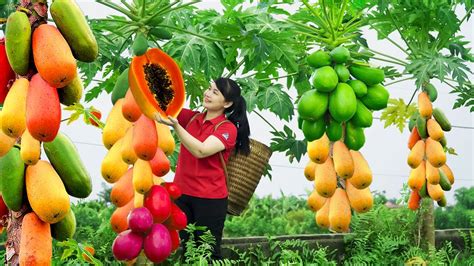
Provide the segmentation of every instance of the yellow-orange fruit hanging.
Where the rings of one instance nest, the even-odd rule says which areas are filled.
[[[329,209],[329,221],[331,229],[337,232],[348,232],[351,219],[351,210],[349,200],[345,190],[341,188],[337,188],[333,196],[331,197]]]
[[[315,172],[317,164],[314,162],[310,160],[306,165],[304,169],[304,174],[307,180],[310,181],[314,181],[315,176]]]
[[[427,124],[427,129],[429,137],[433,139],[434,140],[439,141],[443,138],[444,134],[444,133],[441,127],[438,122],[434,119],[428,119]]]
[[[430,138],[427,138],[426,141],[425,147],[425,151],[426,157],[429,162],[433,166],[438,168],[442,166],[446,163],[446,155],[442,146],[439,142],[434,140]]]
[[[426,92],[421,92],[418,96],[418,106],[420,115],[425,118],[430,118],[432,114],[433,110],[431,101],[430,101],[429,97]]]
[[[412,168],[414,169],[418,167],[423,160],[424,159],[425,151],[425,144],[424,140],[418,140],[418,141],[415,145],[411,150],[408,156],[407,161],[408,165]]]
[[[358,189],[353,186],[350,182],[346,182],[346,191],[350,204],[350,205],[355,211],[359,213],[363,213],[368,211],[372,208],[373,204],[373,198],[371,193],[369,187],[362,189]]]
[[[67,42],[56,27],[48,24],[42,24],[33,31],[32,48],[35,65],[42,78],[52,86],[56,88],[62,88],[66,86],[76,77],[77,73],[76,61]]]
[[[307,200],[307,203],[310,208],[313,212],[319,211],[323,206],[328,199],[319,195],[319,193],[315,190],[313,190],[311,194],[309,196]]]
[[[330,204],[331,198],[328,198],[321,209],[316,212],[315,219],[317,225],[323,228],[329,228],[330,224],[329,219],[329,214]]]
[[[314,162],[320,164],[325,162],[329,155],[330,146],[330,142],[326,134],[322,134],[324,135],[320,138],[316,140],[307,143],[307,150],[309,158]]]
[[[355,188],[359,189],[363,189],[367,187],[371,184],[372,180],[372,173],[370,168],[367,162],[363,156],[359,151],[356,151],[350,150],[350,152],[354,162],[354,172],[351,178],[348,179],[348,183],[349,181]]]
[[[417,168],[411,170],[408,180],[408,184],[411,189],[414,190],[420,190],[426,180],[425,179],[426,172],[425,161],[422,161]]]
[[[328,158],[323,164],[317,165],[315,173],[314,183],[316,191],[322,196],[327,198],[333,195],[337,187],[337,176],[334,167],[332,159]]]

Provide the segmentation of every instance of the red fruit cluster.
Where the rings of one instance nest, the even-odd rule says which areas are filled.
[[[178,232],[186,227],[187,223],[187,218],[185,214],[173,201],[180,197],[181,193],[178,187],[173,183],[165,183],[162,185],[153,185],[149,191],[145,195],[143,207],[132,209],[127,216],[127,229],[119,233],[114,242],[112,248],[116,260],[131,261],[138,257],[143,248],[146,257],[151,261],[155,263],[159,263],[165,260],[173,252],[179,247],[180,242]]]

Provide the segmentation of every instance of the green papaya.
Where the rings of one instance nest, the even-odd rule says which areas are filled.
[[[433,102],[437,99],[438,95],[438,93],[435,87],[430,83],[428,83],[426,87],[425,86],[423,91],[427,92],[429,98],[431,102]]]
[[[428,198],[429,196],[427,189],[427,181],[425,177],[423,184],[421,188],[418,192],[419,192],[420,197],[424,198]]]
[[[330,55],[326,52],[322,50],[318,50],[307,57],[307,63],[311,66],[317,68],[319,68],[325,66],[329,66],[331,63],[331,59]]]
[[[172,38],[173,34],[169,31],[160,27],[157,27],[153,28],[148,32],[159,39],[164,40],[168,40]]]
[[[383,82],[384,78],[385,78],[384,71],[381,69],[374,68],[363,66],[357,65],[353,65],[349,67],[349,70],[352,76],[356,79],[360,80],[369,86],[375,85],[379,83]]]
[[[336,87],[338,83],[339,79],[337,74],[335,70],[330,66],[325,66],[320,68],[319,68],[315,71],[313,79],[313,85],[318,91],[323,92],[329,92],[333,91]]]
[[[438,168],[440,179],[439,178],[439,183],[441,187],[444,191],[448,191],[451,190],[452,186],[447,176],[441,168]]]
[[[82,162],[82,161],[76,148],[72,142],[65,134],[60,132],[52,142],[44,142],[43,145],[45,152],[51,164],[62,180],[69,195],[79,198],[86,198],[92,191],[92,184],[90,176]]]
[[[75,58],[84,62],[92,62],[98,57],[98,45],[96,40],[83,13],[75,0],[54,0],[50,7],[50,13],[57,27],[68,43]]]
[[[367,107],[372,110],[380,110],[386,108],[388,103],[389,95],[388,91],[382,86],[382,85],[378,84],[377,85],[371,86],[368,87],[367,93],[363,98],[362,96],[361,100],[366,106]]]
[[[76,220],[75,215],[70,207],[69,211],[64,218],[60,221],[54,224],[51,224],[51,234],[53,238],[59,241],[64,241],[68,239],[72,239],[75,233],[76,229]]]
[[[420,116],[419,115],[416,122],[416,126],[420,137],[424,139],[428,137],[427,129],[426,120],[424,117]]]
[[[307,141],[312,141],[318,139],[322,137],[325,131],[326,127],[324,119],[318,119],[320,120],[312,121],[304,120],[302,124],[302,130],[305,137]]]
[[[1,190],[3,199],[8,208],[14,211],[19,211],[22,206],[23,201],[24,189],[24,180],[25,166],[20,154],[20,149],[15,146],[4,156],[0,158],[0,172]]]
[[[355,94],[353,90],[350,86],[345,83],[339,83],[336,88],[334,92],[331,93],[329,97],[329,111],[333,119],[341,123],[347,121],[352,118],[356,111],[357,107],[357,100]]]
[[[148,41],[145,35],[141,32],[140,32],[136,34],[135,39],[132,45],[132,51],[134,55],[139,56],[143,55],[147,51],[149,47],[148,45]]]
[[[352,150],[356,150],[356,151],[363,147],[365,143],[365,136],[363,128],[357,127],[355,126],[351,123],[346,123],[346,132],[344,140],[344,142],[348,148]]]
[[[444,195],[442,195],[441,200],[437,201],[438,206],[441,207],[446,207],[447,203],[446,196]]]
[[[337,141],[341,139],[343,131],[343,128],[341,124],[333,119],[330,119],[326,129],[326,134],[328,137],[330,141]]]
[[[443,136],[439,141],[443,148],[445,148],[447,145],[447,140],[444,134]]]
[[[115,106],[116,101],[125,97],[127,90],[128,92],[129,87],[129,83],[128,79],[129,73],[129,68],[126,68],[118,77],[115,84],[111,97],[112,102]]]
[[[350,59],[350,52],[346,47],[342,46],[338,46],[330,52],[331,59],[336,63],[338,64],[342,64],[346,62]]]
[[[409,120],[409,125],[408,125],[410,133],[416,125],[417,121],[418,116],[419,118],[419,113],[417,109],[411,116]]]
[[[345,82],[349,80],[350,74],[346,66],[339,64],[334,66],[334,70],[335,70],[338,76],[340,82]]]
[[[19,11],[15,11],[8,17],[6,26],[5,35],[5,45],[7,57],[10,65],[14,72],[20,75],[27,75],[29,68],[31,45],[31,28],[29,20],[27,15],[23,12]]]
[[[350,80],[347,82],[349,86],[351,86],[355,93],[357,98],[359,98],[364,97],[367,93],[367,86],[362,81],[358,80]]]
[[[373,120],[372,111],[371,111],[359,100],[357,100],[357,107],[356,111],[354,115],[351,119],[352,124],[357,127],[370,127],[372,124]]]
[[[322,117],[325,113],[327,109],[328,105],[328,94],[319,92],[313,89],[304,93],[301,97],[298,104],[298,112],[299,116],[306,120],[316,120]]]
[[[65,87],[58,89],[58,93],[60,101],[60,103],[65,104],[63,105],[69,106],[79,102],[82,97],[83,93],[83,86],[82,81],[79,75],[75,75],[77,76]]]
[[[438,108],[434,108],[432,114],[435,119],[444,131],[450,131],[452,127],[451,124],[443,112]]]

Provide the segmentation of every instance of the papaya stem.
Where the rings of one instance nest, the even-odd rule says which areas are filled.
[[[413,93],[410,100],[407,104],[406,107],[408,107],[410,105],[414,98],[418,90],[418,88],[416,88]]]
[[[145,13],[146,9],[146,0],[142,0],[142,7],[140,15],[140,17],[144,18],[142,17],[144,17],[146,12]]]
[[[401,37],[404,41],[406,44],[408,48],[412,53],[413,55],[417,55],[414,53],[414,49],[410,46],[410,44],[401,31],[400,27],[398,25],[390,12],[390,11],[387,7],[387,12],[389,15],[392,22],[396,28],[399,33]]]
[[[129,4],[128,4],[126,0],[121,0],[121,2],[125,7],[129,9],[132,14],[136,14],[137,12],[137,11],[134,7]]]
[[[298,31],[297,32],[297,33],[305,35],[315,39],[322,42],[328,43],[331,41],[328,39],[319,37],[319,36],[309,33]]]
[[[328,23],[329,28],[334,42],[336,39],[336,38],[333,26],[331,20],[329,16],[326,8],[326,4],[324,0],[322,0],[322,5],[323,13],[325,16]]]
[[[367,47],[366,49],[375,54],[381,55],[399,62],[405,65],[409,64],[408,63],[404,61],[402,61],[402,60],[389,55],[376,51]]]
[[[400,62],[387,59],[385,59],[378,57],[373,57],[371,58],[376,60],[385,62],[394,64],[406,67],[406,64],[400,63]]]
[[[410,56],[410,55],[407,51],[407,50],[402,47],[389,37],[388,36],[388,35],[382,32],[378,29],[372,24],[369,21],[368,23],[369,25],[380,34],[386,39],[398,48],[408,56]]]
[[[319,34],[319,33],[316,28],[311,27],[303,23],[298,22],[291,19],[287,19],[287,22],[291,22],[290,23],[300,27],[304,28],[313,32],[317,34]]]
[[[244,64],[244,59],[242,59],[237,65],[236,67],[229,72],[226,76],[226,78],[230,78],[233,74],[235,74],[238,69]]]
[[[242,40],[243,39],[234,40],[230,40],[220,39],[202,35],[197,33],[169,25],[164,24],[160,26],[180,31],[194,36],[210,41],[223,42],[237,42]]]
[[[179,1],[175,1],[175,2],[168,4],[161,8],[153,14],[147,18],[143,21],[145,24],[157,17],[157,16],[161,14],[168,9],[172,9],[170,8],[175,5],[180,2]]]
[[[261,119],[269,125],[275,132],[279,132],[272,124],[257,111],[254,110],[253,112],[258,115]]]
[[[289,73],[291,74],[276,77],[272,77],[261,79],[258,80],[260,81],[276,80],[280,79],[293,76],[297,75],[300,72],[295,72],[293,73]]]
[[[347,7],[347,0],[343,0],[343,4],[342,2],[340,13],[339,11],[338,16],[336,22],[335,28],[338,29],[342,22],[344,15],[345,12]]]
[[[408,80],[414,79],[412,78],[414,77],[410,77],[402,79],[401,79],[394,81],[390,83],[384,84],[384,86],[388,86],[401,82]]]
[[[125,15],[134,21],[139,21],[139,18],[125,9],[111,2],[103,0],[97,0],[97,2],[108,7],[117,11]]]
[[[314,16],[314,17],[322,24],[317,26],[321,26],[319,27],[323,28],[328,31],[330,31],[330,27],[326,23],[314,9],[306,0],[302,0],[303,3],[309,10]]]

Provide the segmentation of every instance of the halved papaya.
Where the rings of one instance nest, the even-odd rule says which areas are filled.
[[[182,108],[185,101],[185,92],[184,81],[180,69],[174,60],[164,52],[157,48],[151,48],[143,56],[135,56],[132,61],[129,72],[129,84],[133,95],[143,114],[152,119],[158,113],[165,118],[168,116],[176,117]]]

